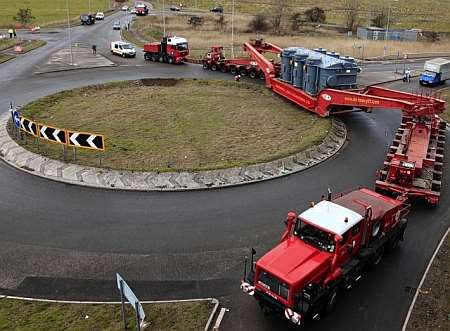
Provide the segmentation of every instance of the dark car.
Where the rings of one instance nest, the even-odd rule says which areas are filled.
[[[84,14],[80,15],[80,21],[81,25],[88,25],[95,24],[95,16],[91,14]]]
[[[170,10],[173,11],[180,11],[181,10],[180,7],[173,5],[171,7],[170,5]]]
[[[219,13],[223,13],[223,7],[215,7],[211,9],[210,8],[210,12]]]
[[[113,23],[113,30],[119,30],[121,29],[121,25],[120,22],[117,21]]]

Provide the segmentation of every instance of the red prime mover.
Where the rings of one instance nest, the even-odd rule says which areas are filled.
[[[148,43],[144,45],[144,59],[156,62],[164,62],[172,64],[184,62],[189,53],[188,43],[186,39],[184,38],[174,36],[172,37],[163,37],[161,42]]]
[[[394,249],[403,238],[407,223],[405,217],[411,207],[402,201],[383,196],[364,187],[333,198],[328,193],[328,199],[321,201],[299,215],[293,212],[288,213],[285,231],[279,244],[259,259],[254,268],[253,257],[256,252],[252,249],[251,271],[247,274],[247,258],[245,265],[244,278],[241,284],[242,290],[256,299],[264,313],[274,312],[283,315],[298,326],[306,318],[314,318],[332,310],[342,290],[351,288],[361,277],[365,268],[379,264],[385,251]]]

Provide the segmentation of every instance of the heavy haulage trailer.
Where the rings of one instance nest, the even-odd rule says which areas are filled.
[[[259,40],[244,43],[244,49],[264,73],[266,86],[275,92],[302,107],[323,117],[357,111],[371,112],[375,108],[397,109],[403,111],[403,123],[399,130],[376,183],[376,190],[396,196],[405,194],[410,197],[422,198],[433,204],[438,204],[441,185],[443,153],[445,141],[445,123],[437,116],[445,110],[445,102],[435,97],[396,91],[382,87],[370,86],[357,89],[356,80],[359,69],[354,59],[321,49],[311,50],[299,47],[290,47],[285,49]],[[279,52],[281,59],[281,66],[263,56],[265,52]]]
[[[391,108],[403,111],[402,123],[391,146],[376,184],[377,192],[364,188],[333,196],[330,191],[321,200],[299,215],[290,211],[285,222],[286,229],[278,245],[254,262],[256,251],[252,250],[252,255],[249,271],[246,257],[241,289],[256,299],[264,313],[275,312],[300,326],[308,317],[313,319],[331,311],[343,290],[350,289],[362,276],[364,271],[380,262],[385,252],[393,250],[403,238],[407,223],[406,216],[412,207],[408,202],[417,197],[423,198],[432,204],[438,204],[441,184],[445,135],[445,123],[437,116],[445,110],[445,102],[435,97],[411,94],[373,86],[360,89],[356,87],[357,66],[354,60],[322,49],[308,50],[301,48],[282,49],[259,40],[244,44],[244,48],[264,73],[266,85],[275,92],[300,106],[321,116],[358,111],[370,112],[375,108]],[[277,50],[281,55],[281,66],[267,60],[262,54],[267,50]]]

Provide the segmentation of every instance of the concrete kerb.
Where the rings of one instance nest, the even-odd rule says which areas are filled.
[[[86,167],[57,161],[28,151],[13,141],[7,132],[6,127],[10,116],[8,113],[0,117],[0,158],[6,163],[19,170],[47,179],[68,184],[90,187],[115,190],[148,191],[180,191],[201,190],[236,186],[264,181],[282,177],[305,170],[327,160],[337,154],[345,144],[347,136],[346,126],[339,119],[332,119],[332,125],[327,136],[321,144],[311,147],[305,151],[277,160],[261,164],[251,165],[237,168],[203,171],[188,173],[172,173],[138,172],[111,170],[103,168]],[[52,168],[56,168],[56,174],[62,174],[62,177],[47,175],[39,165],[50,163]],[[20,154],[21,163],[16,162],[17,158],[10,155],[15,153]]]
[[[210,301],[214,305],[206,323],[203,331],[208,331],[212,321],[220,303],[218,299],[214,298],[197,298],[195,299],[167,300],[151,301],[141,301],[141,304],[167,304],[174,303],[197,302]],[[79,304],[112,305],[120,305],[122,302],[115,302],[93,301],[79,301],[57,300],[47,299],[33,298],[13,296],[4,295],[0,295],[0,299],[9,299],[27,301],[44,302],[48,303],[69,304]]]

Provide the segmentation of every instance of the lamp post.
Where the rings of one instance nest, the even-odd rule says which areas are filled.
[[[165,18],[165,0],[163,0],[162,14],[163,20],[163,37],[167,36],[166,35],[166,31]]]
[[[398,2],[398,0],[391,0],[390,2],[389,0],[388,13],[386,29],[385,38],[384,52],[384,56],[386,56],[387,44],[388,37],[389,33],[390,17],[391,13],[392,2]]]
[[[72,47],[71,32],[70,17],[69,0],[66,0],[67,18],[68,33],[70,52],[70,64],[73,65],[73,54]]]
[[[231,48],[231,57],[234,58],[234,18],[235,4],[235,0],[233,0],[232,3],[232,13],[231,30],[232,37]]]

